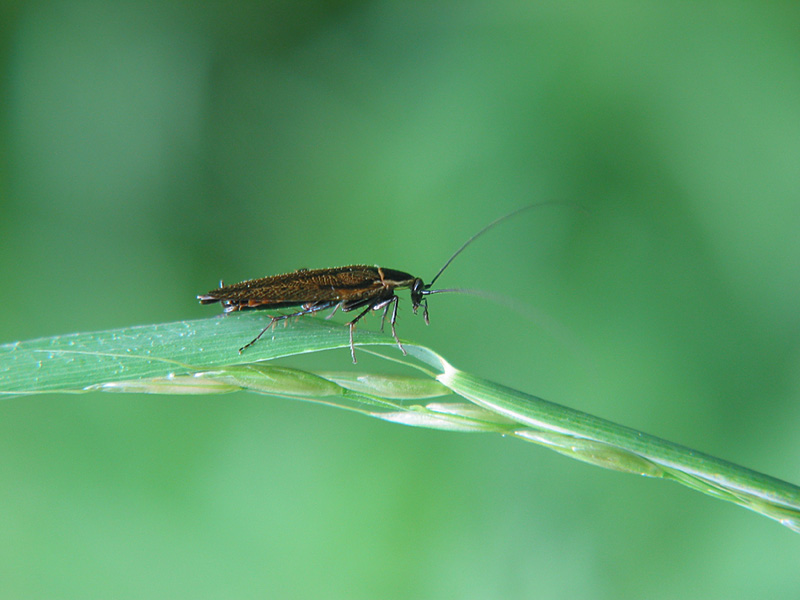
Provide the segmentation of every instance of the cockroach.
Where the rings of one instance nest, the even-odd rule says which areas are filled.
[[[422,306],[424,322],[429,325],[427,296],[439,293],[468,291],[456,289],[430,289],[436,281],[459,254],[476,239],[501,222],[531,208],[553,203],[546,202],[522,207],[491,222],[467,240],[444,264],[429,283],[406,272],[378,266],[355,265],[334,268],[302,269],[289,273],[249,280],[215,289],[197,297],[201,304],[221,303],[226,314],[236,311],[258,309],[271,310],[300,307],[296,312],[270,316],[271,320],[254,339],[239,349],[240,354],[259,340],[276,322],[333,308],[332,316],[339,308],[344,312],[363,309],[348,325],[351,355],[355,364],[354,332],[357,322],[371,311],[383,310],[382,329],[388,312],[392,335],[401,351],[406,354],[395,329],[399,299],[395,290],[409,288],[413,314]]]

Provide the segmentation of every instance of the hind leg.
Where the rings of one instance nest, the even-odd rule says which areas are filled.
[[[239,349],[239,354],[240,354],[259,340],[264,334],[268,330],[273,327],[276,322],[285,320],[292,317],[297,317],[317,312],[329,308],[338,303],[332,302],[322,302],[303,306],[302,310],[293,313],[284,315],[270,316],[270,321],[254,339]]]

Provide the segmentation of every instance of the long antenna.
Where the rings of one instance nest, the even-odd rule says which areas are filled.
[[[433,278],[425,287],[425,290],[429,290],[434,283],[460,253],[474,241],[488,231],[500,223],[526,210],[553,204],[564,204],[560,201],[548,201],[524,206],[498,218],[484,227],[470,238],[450,257]]]

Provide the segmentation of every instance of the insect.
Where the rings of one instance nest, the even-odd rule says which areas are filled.
[[[333,268],[313,269],[302,269],[289,273],[249,280],[215,289],[197,297],[201,304],[221,303],[225,313],[256,309],[272,310],[299,307],[296,312],[271,316],[271,320],[254,339],[239,349],[240,354],[255,343],[279,321],[333,308],[331,316],[339,309],[346,312],[362,309],[360,313],[349,322],[349,337],[352,360],[356,363],[354,336],[356,324],[371,311],[382,310],[382,330],[388,313],[392,336],[402,352],[407,354],[395,332],[399,298],[395,290],[409,288],[413,314],[422,306],[424,322],[429,325],[427,295],[448,292],[467,292],[460,289],[430,289],[436,281],[459,254],[476,239],[501,222],[528,209],[553,203],[546,202],[522,207],[497,219],[484,227],[465,242],[445,263],[427,285],[422,279],[403,271],[376,266],[356,265]]]

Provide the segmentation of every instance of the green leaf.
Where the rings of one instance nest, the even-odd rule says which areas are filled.
[[[0,346],[0,393],[7,396],[33,393],[106,391],[169,394],[209,394],[243,390],[335,406],[396,423],[465,432],[490,432],[514,436],[549,448],[567,456],[602,467],[630,473],[672,480],[709,495],[747,507],[800,533],[800,487],[638,431],[459,371],[430,349],[404,342],[408,357],[402,357],[391,336],[359,329],[354,339],[359,350],[411,366],[424,376],[311,372],[268,364],[271,359],[338,348],[344,361],[350,360],[348,327],[308,318],[277,326],[241,355],[237,349],[253,338],[269,321],[257,313],[233,316],[51,337]],[[393,354],[383,355],[365,347],[391,345]],[[467,401],[441,400],[452,392]]]
[[[54,391],[75,392],[100,384],[167,375],[171,372],[190,372],[214,367],[235,365],[334,348],[349,348],[349,330],[342,325],[308,318],[278,324],[255,344],[240,355],[238,349],[254,338],[269,321],[263,314],[243,314],[87,333],[78,333],[0,345],[0,394],[10,395]],[[358,329],[355,336],[359,343],[395,344],[387,335]]]

